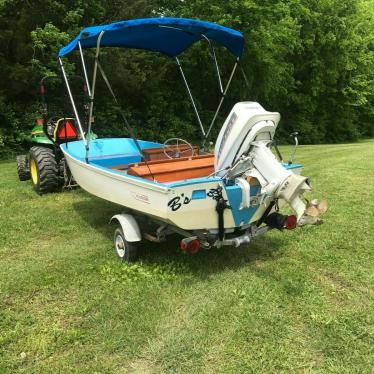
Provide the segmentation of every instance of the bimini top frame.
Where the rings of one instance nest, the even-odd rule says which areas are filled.
[[[99,62],[100,47],[119,47],[141,49],[159,52],[175,58],[190,98],[205,142],[212,128],[232,79],[243,51],[244,43],[243,35],[236,30],[208,22],[190,19],[161,17],[163,18],[150,18],[116,22],[111,24],[89,27],[82,30],[77,37],[59,51],[59,62],[81,135],[86,147],[86,159],[88,163],[89,137],[85,136],[84,132],[74,101],[67,76],[61,58],[75,50],[79,50],[90,101],[90,106],[88,124],[88,134],[90,133],[93,115],[93,105],[97,73],[98,68],[108,88],[116,103],[119,103]],[[218,107],[207,131],[205,131],[181,65],[177,56],[199,40],[207,40],[211,49],[211,54],[215,64],[220,89],[221,97]],[[226,86],[223,88],[219,69],[214,48],[211,41],[221,44],[236,56],[236,61]],[[90,87],[83,54],[83,49],[96,47],[96,51],[92,82]],[[129,131],[141,154],[141,150],[123,113],[121,113],[125,125]]]

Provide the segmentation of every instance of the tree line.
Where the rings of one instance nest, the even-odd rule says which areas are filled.
[[[225,104],[222,109],[212,136],[213,141],[223,121],[234,103],[240,100],[259,101],[267,110],[280,112],[282,116],[277,137],[280,142],[288,142],[291,131],[299,131],[301,143],[347,142],[374,136],[374,47],[374,0],[197,0],[193,1],[171,0],[113,0],[109,2],[102,0],[0,0],[0,99],[0,155],[26,147],[36,118],[40,113],[38,83],[44,75],[60,75],[57,60],[57,51],[76,36],[83,27],[126,19],[162,16],[195,18],[215,22],[241,31],[245,38],[245,51]],[[198,140],[199,128],[174,60],[156,53],[133,50],[102,49],[102,63],[126,114],[138,137],[164,140],[172,135]],[[202,41],[180,56],[204,124],[208,126],[220,98],[219,88],[209,48]],[[103,82],[99,80],[94,131],[103,136],[119,136],[127,134],[120,124],[120,117]],[[233,56],[223,49],[217,47],[217,58],[225,82],[233,65]],[[70,73],[80,73],[77,56],[69,60],[68,69]],[[52,99],[60,99],[66,104],[65,90],[54,87]],[[88,51],[87,59],[92,62],[92,51]]]

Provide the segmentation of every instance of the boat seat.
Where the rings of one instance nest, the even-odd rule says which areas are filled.
[[[214,170],[214,155],[209,154],[207,155],[202,155],[190,157],[185,157],[177,159],[170,159],[145,162],[134,164],[130,164],[128,167],[127,174],[158,182],[163,183],[202,177],[210,175]]]
[[[149,162],[152,161],[170,160],[166,155],[164,151],[164,147],[159,147],[155,148],[145,148],[142,150],[145,160]],[[177,148],[183,152],[184,160],[191,157],[195,157],[202,154],[201,153],[199,146],[193,146],[194,156],[191,155],[191,148],[186,145],[182,144]],[[111,169],[116,170],[123,171],[128,169],[129,164],[118,164],[120,165],[108,166]],[[168,150],[171,151],[178,146],[168,146]]]
[[[165,151],[165,147],[161,146],[163,147],[151,148],[146,148],[142,150],[144,156],[146,161],[152,161],[169,159],[166,155],[164,151]],[[192,151],[190,147],[186,144],[180,144],[178,145],[171,145],[167,146],[167,148],[168,152],[172,152],[174,149],[177,150],[181,151],[183,157],[191,157],[192,155]],[[198,155],[200,154],[200,150],[199,146],[193,146],[193,153],[194,155]]]

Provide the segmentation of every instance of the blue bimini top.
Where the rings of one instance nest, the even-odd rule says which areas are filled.
[[[83,49],[96,47],[98,38],[102,31],[104,31],[99,47],[114,47],[133,48],[159,52],[174,58],[187,49],[196,42],[205,37],[218,43],[224,46],[233,54],[237,57],[241,56],[243,52],[244,40],[243,35],[238,31],[214,23],[191,19],[162,17],[163,18],[150,18],[121,21],[106,25],[88,27],[82,30],[77,37],[59,51],[59,57],[62,57],[79,48],[78,41]]]

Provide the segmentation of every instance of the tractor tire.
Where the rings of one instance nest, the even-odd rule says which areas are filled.
[[[30,171],[32,183],[35,191],[36,192],[41,195],[42,194],[56,191],[58,187],[59,183],[59,177],[58,166],[53,152],[50,148],[39,146],[33,146],[30,151]]]
[[[16,157],[17,165],[17,170],[18,176],[20,181],[26,181],[26,180],[30,179],[30,171],[28,165],[28,159],[26,155],[20,155]]]

